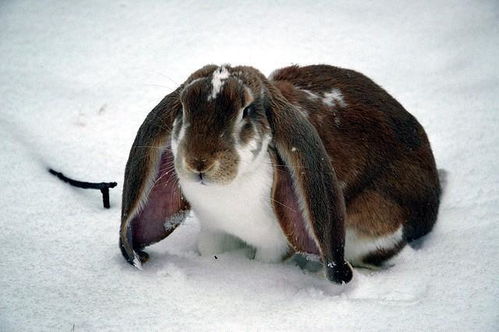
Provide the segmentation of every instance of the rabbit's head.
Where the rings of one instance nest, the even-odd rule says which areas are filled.
[[[181,112],[177,115],[173,124],[171,139],[172,149],[175,159],[175,169],[180,179],[206,185],[227,184],[255,168],[258,163],[262,162],[272,135],[266,113],[267,95],[263,75],[251,67],[207,66],[196,72],[187,80],[180,94]]]

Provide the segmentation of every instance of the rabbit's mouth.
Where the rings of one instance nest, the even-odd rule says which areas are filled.
[[[181,182],[205,186],[220,185],[228,185],[237,177],[238,165],[238,160],[231,156],[225,156],[221,155],[219,158],[211,160],[200,160],[184,158],[175,158],[175,169]]]
[[[186,179],[183,179],[197,184],[206,186],[207,185],[213,185],[214,183],[211,176],[209,175],[205,172],[200,172],[196,173],[196,172],[193,173],[191,172]]]

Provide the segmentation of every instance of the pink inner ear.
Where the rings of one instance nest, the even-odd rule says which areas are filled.
[[[298,252],[313,254],[319,255],[319,250],[315,242],[311,237],[307,229],[306,222],[298,202],[298,198],[294,188],[293,180],[289,171],[283,164],[275,167],[276,175],[274,186],[274,208],[278,217],[279,222],[289,241]]]
[[[173,156],[169,146],[162,155],[157,173],[155,177],[154,185],[150,192],[144,207],[131,222],[134,248],[140,248],[159,241],[166,237],[183,219],[188,208],[187,203],[183,201],[177,178],[173,164]],[[172,224],[165,229],[165,223],[172,218]]]

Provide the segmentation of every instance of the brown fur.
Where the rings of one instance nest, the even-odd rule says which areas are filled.
[[[406,240],[411,240],[424,235],[430,231],[436,219],[439,203],[440,187],[435,163],[427,137],[422,127],[401,105],[381,88],[362,74],[349,70],[326,66],[315,66],[301,67],[293,66],[279,70],[273,75],[272,82],[290,102],[306,110],[309,120],[317,130],[327,151],[338,178],[344,185],[344,194],[347,211],[346,225],[356,230],[362,235],[374,237],[389,234],[403,224]],[[334,89],[339,89],[342,93],[346,106],[327,106],[319,99],[312,99],[303,89],[310,91],[320,97]],[[403,246],[396,249],[395,254]]]

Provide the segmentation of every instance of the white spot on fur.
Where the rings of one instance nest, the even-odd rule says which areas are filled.
[[[304,89],[301,90],[303,91],[307,94],[307,98],[310,100],[316,100],[321,98],[316,94],[308,90]]]
[[[347,227],[345,241],[345,255],[346,259],[354,264],[362,264],[362,259],[367,255],[380,249],[391,250],[401,242],[403,237],[403,229],[401,225],[394,233],[388,235],[375,238],[363,237],[359,237],[355,230]]]
[[[230,74],[226,67],[222,66],[213,72],[213,74],[211,83],[212,85],[212,91],[210,95],[208,97],[208,101],[215,99],[221,90],[222,87],[225,81],[229,76]]]
[[[344,108],[346,105],[346,101],[345,103],[344,98],[340,90],[336,88],[334,88],[328,93],[324,93],[324,98],[322,99],[323,103],[329,106],[338,106]]]

